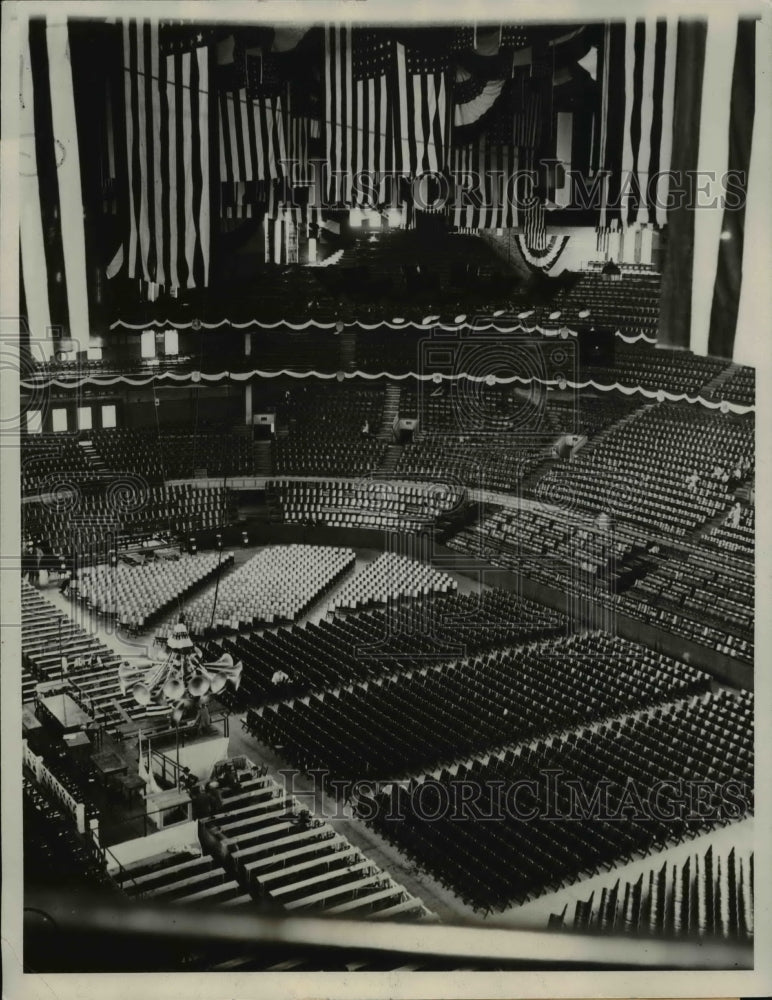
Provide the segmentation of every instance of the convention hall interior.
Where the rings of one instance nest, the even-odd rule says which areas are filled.
[[[116,6],[113,18],[19,13],[19,274],[20,650],[2,669],[21,672],[24,965],[28,972],[366,972],[597,968],[751,968],[754,931],[755,384],[766,276],[749,264],[763,240],[765,189],[761,22],[726,5],[701,19],[665,14],[584,22],[367,24],[353,7],[349,23],[237,23],[132,19]]]

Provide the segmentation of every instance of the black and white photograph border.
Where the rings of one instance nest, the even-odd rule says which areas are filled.
[[[766,603],[772,546],[764,511],[770,370],[762,339],[770,331],[772,14],[765,4],[443,2],[147,2],[19,0],[2,5],[0,176],[0,601],[2,628],[2,963],[7,996],[241,996],[257,990],[293,997],[769,996],[770,746],[762,725],[772,694],[763,654],[772,644]]]

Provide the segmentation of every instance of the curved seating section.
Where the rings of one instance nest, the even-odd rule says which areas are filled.
[[[625,532],[616,530],[611,533],[576,513],[549,508],[529,507],[503,508],[491,512],[485,519],[465,528],[446,543],[449,548],[483,558],[494,565],[513,570],[551,587],[560,586],[569,593],[583,593],[603,598],[620,590],[624,579],[641,562],[645,546]]]
[[[754,663],[754,563],[752,559],[735,557],[708,547],[709,534],[699,544],[675,551],[653,571],[642,578],[620,599],[620,608],[627,613],[645,620],[744,662]]]
[[[583,322],[578,313],[588,308],[591,312],[592,321],[595,325],[619,329],[625,336],[637,336],[641,334],[653,339],[657,336],[659,313],[660,274],[650,270],[638,274],[626,272],[614,277],[603,275],[597,271],[588,270],[581,273],[579,279],[568,291],[558,295],[553,303],[553,308],[563,310],[560,322],[570,327]]]
[[[537,386],[533,389],[505,384],[489,386],[485,382],[459,379],[436,386],[432,383],[405,382],[402,387],[400,402],[400,416],[418,418],[420,431],[474,436],[478,434],[513,434],[526,439],[531,434],[542,440],[560,432],[565,414],[565,408],[552,406],[552,393]],[[545,372],[526,370],[521,377],[545,377]],[[511,367],[501,371],[502,376],[512,376]]]
[[[366,479],[358,482],[275,480],[269,481],[266,488],[268,497],[276,505],[283,522],[351,528],[366,528],[418,532],[457,507],[463,496],[462,488],[442,484],[426,485]]]
[[[351,780],[359,776],[386,778],[413,773],[422,767],[447,766],[470,755],[543,736],[580,723],[588,724],[615,714],[709,689],[709,675],[633,644],[604,634],[594,633],[551,641],[534,647],[496,651],[461,662],[432,665],[314,697],[308,702],[296,701],[288,712],[286,704],[269,706],[249,718],[261,741],[282,746],[286,755],[304,771],[319,767]]]
[[[234,562],[234,553],[209,552],[201,555],[183,555],[173,561],[157,560],[137,566],[119,565],[113,568],[105,566],[84,569],[76,580],[71,582],[69,593],[98,613],[111,617],[132,630],[141,630],[157,615],[183,596],[212,577],[219,567],[224,570]]]
[[[714,468],[733,469],[739,465],[747,475],[754,458],[754,426],[752,418],[726,417],[716,412],[706,412],[686,404],[658,404],[646,408],[596,442],[591,442],[567,463],[554,467],[539,478],[531,491],[540,499],[566,507],[592,511],[609,510],[620,520],[653,535],[683,537],[728,507],[730,497],[727,485],[713,476]],[[693,490],[685,488],[686,479],[696,473],[699,481]]]
[[[271,547],[261,551],[219,582],[216,609],[213,594],[203,596],[186,607],[186,622],[191,633],[202,634],[211,627],[239,630],[255,626],[295,620],[315,601],[354,567],[356,558],[353,549],[298,544]]]
[[[129,718],[140,719],[146,717],[145,709],[136,704],[130,696],[121,693],[117,670],[122,658],[54,607],[27,583],[22,582],[22,662],[36,682],[57,681],[63,676],[62,659],[67,658],[66,678],[69,683],[68,693],[98,722],[105,725],[108,732],[114,732],[117,725]]]
[[[736,524],[731,513],[723,522],[710,530],[702,539],[702,544],[710,548],[715,549],[729,556],[753,560],[755,551],[755,508],[745,504],[740,506],[738,519]]]
[[[676,395],[684,394],[690,397],[707,395],[706,387],[726,369],[727,362],[721,359],[694,355],[689,352],[654,348],[650,345],[636,344],[623,344],[617,337],[613,364],[587,365],[586,376],[600,384],[609,385],[619,384],[628,387],[639,387],[649,390],[663,390]]]
[[[624,530],[615,530],[610,538],[596,525],[583,525],[577,516],[553,510],[501,508],[447,540],[448,547],[522,574],[545,585],[613,605],[626,614],[748,663],[753,663],[754,569],[752,542],[748,541],[754,513],[745,507],[745,527],[729,528],[725,523],[703,535],[697,543],[657,544],[662,554],[652,555],[651,546]]]
[[[520,482],[542,463],[554,459],[553,447],[561,435],[572,434],[592,437],[640,407],[640,400],[616,394],[602,395],[581,392],[567,393],[548,392],[537,400],[521,398],[514,394],[499,394],[484,385],[475,387],[473,397],[465,401],[463,389],[453,383],[443,396],[435,399],[427,389],[428,398],[403,389],[404,406],[400,409],[419,417],[419,431],[416,441],[403,447],[396,471],[410,478],[445,478],[479,488],[509,491],[517,489]],[[469,421],[470,413],[485,430],[474,431],[474,423],[466,429],[462,426]],[[497,425],[510,421],[511,429],[502,434]]]
[[[384,609],[375,609],[283,629],[209,643],[208,653],[214,661],[227,651],[244,666],[238,700],[241,707],[256,706],[290,695],[302,695],[313,690],[333,689],[342,684],[376,678],[390,672],[418,668],[427,662],[480,652],[506,642],[521,642],[565,633],[565,620],[557,613],[504,590],[490,590],[478,595],[447,594]],[[273,682],[278,671],[286,678]]]
[[[754,931],[754,851],[733,848],[718,851],[711,845],[707,850],[693,853],[683,862],[654,866],[633,881],[617,879],[613,886],[605,886],[576,902],[573,914],[567,916],[568,903],[561,914],[550,914],[549,928],[590,933],[650,935],[672,938],[683,937],[716,938],[752,942]]]
[[[625,862],[740,818],[752,807],[753,769],[753,694],[720,692],[661,706],[615,720],[482,757],[452,770],[443,768],[431,776],[411,780],[409,787],[385,787],[361,815],[370,816],[376,829],[475,908],[502,909]],[[689,806],[678,792],[666,793],[662,808],[647,807],[663,784],[680,780],[711,783],[713,812],[689,812]],[[482,789],[476,815],[504,815],[500,822],[479,822],[443,805],[459,800],[458,784]],[[726,804],[717,791],[730,779],[738,783],[737,809]],[[626,790],[631,780],[636,785],[632,808]],[[592,806],[592,794],[605,788],[598,805]],[[548,785],[544,772],[558,771],[558,777]],[[583,821],[576,822],[576,808],[582,807]]]
[[[388,446],[386,442],[369,439],[327,437],[323,432],[306,431],[294,433],[288,438],[281,438],[276,442],[274,468],[277,474],[300,474],[326,476],[335,475],[363,475],[379,468]]]
[[[188,424],[176,426],[166,423],[159,432],[157,428],[137,429],[120,428],[95,431],[91,434],[93,446],[106,466],[111,470],[136,472],[152,482],[192,477],[197,469],[205,469],[210,477],[237,475],[255,475],[258,470],[253,439],[241,428],[204,426],[193,428]]]
[[[741,405],[755,405],[755,369],[751,367],[732,364],[726,379],[722,382],[719,395],[723,399]]]
[[[611,427],[616,423],[629,417],[637,410],[641,408],[641,398],[637,396],[628,396],[618,393],[597,393],[590,390],[577,390],[557,399],[549,397],[549,406],[564,429],[591,439],[601,432]]]
[[[82,494],[63,508],[55,503],[36,502],[25,504],[23,509],[24,531],[27,537],[45,539],[51,549],[63,552],[78,552],[92,547],[104,549],[104,539],[112,533],[118,546],[148,537],[155,532],[171,535],[189,535],[198,530],[214,529],[232,522],[236,514],[231,493],[223,487],[167,486],[151,486],[141,482],[126,481],[127,491],[123,491],[122,480],[116,479],[94,495]]]
[[[447,574],[436,571],[426,564],[394,553],[382,554],[347,582],[335,596],[331,605],[332,609],[356,609],[365,608],[373,604],[384,604],[404,597],[411,598],[437,593],[446,594],[455,590],[457,583]]]
[[[513,491],[527,472],[550,455],[550,447],[545,444],[529,446],[526,442],[520,443],[510,435],[507,439],[496,440],[487,435],[475,440],[474,435],[456,435],[432,434],[403,447],[395,472],[409,479],[442,479],[481,489]]]
[[[52,488],[69,478],[78,486],[94,474],[88,459],[75,437],[66,433],[34,435],[24,434],[20,436],[21,454],[21,492],[23,496],[33,495]]]
[[[425,906],[329,824],[313,817],[272,778],[248,766],[230,786],[218,791],[218,800],[210,814],[199,819],[198,834],[202,844],[247,897],[294,913],[325,913],[359,919],[427,919],[433,916]],[[177,879],[173,882],[162,872],[140,877],[142,887],[149,887],[152,895],[180,899]]]
[[[278,410],[279,419],[288,425],[288,436],[279,436],[275,448],[275,469],[278,474],[340,475],[360,475],[379,467],[388,443],[374,439],[382,423],[385,389],[383,385],[373,388],[343,385],[333,381],[318,388],[304,385],[288,391],[286,401]],[[366,423],[371,438],[362,433]]]

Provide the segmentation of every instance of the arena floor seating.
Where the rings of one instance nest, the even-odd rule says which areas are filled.
[[[221,581],[218,588],[216,610],[214,606],[214,595],[205,595],[191,602],[186,609],[186,622],[191,634],[201,635],[209,628],[229,628],[236,631],[261,625],[294,620],[353,568],[356,558],[352,549],[297,544],[263,549]]]
[[[153,618],[196,588],[201,586],[220,570],[225,571],[234,561],[234,553],[209,552],[198,555],[182,555],[172,561],[160,559],[133,566],[119,564],[113,568],[102,566],[82,570],[78,578],[70,583],[69,594],[97,613],[114,619],[130,631],[137,632],[145,628]]]
[[[335,775],[353,779],[358,775],[383,778],[412,773],[418,768],[451,764],[478,751],[495,749],[530,738],[542,737],[580,722],[591,723],[621,712],[709,689],[709,677],[684,663],[679,663],[621,639],[592,633],[513,649],[500,649],[465,661],[436,664],[350,686],[335,692],[322,692],[311,699],[273,705],[250,715],[249,724],[263,742],[281,746],[290,760],[305,771],[326,767]]]
[[[447,574],[439,572],[422,562],[387,551],[382,554],[351,578],[336,594],[331,603],[331,609],[360,609],[375,604],[383,604],[403,598],[410,598],[433,593],[449,593],[456,589],[457,585],[454,579]]]
[[[511,641],[523,642],[566,632],[563,616],[505,590],[491,589],[479,595],[432,595],[397,606],[349,613],[299,625],[208,642],[205,648],[213,661],[226,652],[243,663],[242,683],[234,703],[245,709],[284,697],[338,687],[356,681],[364,682],[397,671],[419,669],[429,662],[482,651]]]
[[[581,726],[570,732],[475,759],[463,765],[380,791],[375,810],[374,827],[472,905],[485,910],[500,909],[556,889],[624,861],[629,861],[740,818],[752,809],[753,767],[753,694],[722,691],[666,704],[592,727]],[[633,781],[642,803],[661,782],[701,781],[713,784],[710,818],[686,811],[664,819],[655,811],[632,806],[622,812],[628,782]],[[437,806],[453,799],[452,784],[470,780],[485,790],[482,809],[505,817],[501,822],[478,822]],[[609,790],[608,807],[584,807],[583,822],[575,821],[576,787],[595,790],[600,782]],[[743,791],[737,811],[725,807],[717,791],[731,778]],[[552,770],[560,772],[559,786],[547,787],[544,774]],[[524,794],[503,800],[498,797],[516,786]]]
[[[654,864],[647,874],[641,873],[635,882],[618,880],[576,903],[573,914],[563,913],[550,915],[549,926],[556,929],[569,928],[581,933],[601,933],[710,938],[752,941],[754,928],[754,908],[753,851],[730,849],[719,853],[711,846],[706,850],[692,854],[681,864]]]

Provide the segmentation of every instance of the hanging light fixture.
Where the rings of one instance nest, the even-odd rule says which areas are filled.
[[[118,667],[118,679],[122,694],[129,693],[139,706],[169,707],[173,721],[177,726],[185,716],[199,710],[208,701],[210,694],[220,694],[229,684],[235,691],[239,688],[243,666],[241,662],[235,664],[231,655],[226,653],[215,661],[205,662],[203,653],[194,643],[185,624],[178,621],[166,641],[167,656],[165,660],[146,666],[133,666],[126,661]]]

